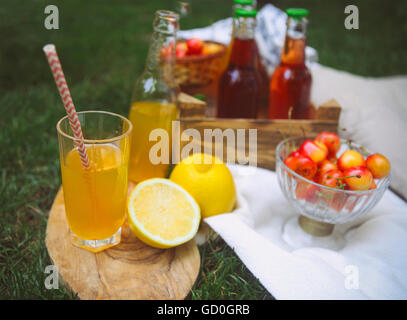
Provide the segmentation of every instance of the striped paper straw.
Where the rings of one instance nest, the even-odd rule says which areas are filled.
[[[51,44],[43,46],[43,50],[45,54],[52,72],[53,76],[61,97],[63,103],[68,116],[71,128],[76,139],[75,144],[77,146],[82,164],[85,169],[88,169],[90,166],[88,155],[85,147],[83,135],[79,119],[75,109],[71,95],[65,78],[59,58],[56,51],[55,45]]]

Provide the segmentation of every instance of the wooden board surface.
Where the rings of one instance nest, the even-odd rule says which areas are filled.
[[[133,235],[126,223],[122,229],[122,239],[119,245],[98,253],[93,253],[76,247],[71,244],[70,233],[65,214],[63,191],[61,187],[55,199],[50,212],[47,228],[46,245],[50,256],[53,262],[58,268],[60,280],[71,288],[82,299],[182,299],[186,297],[197,277],[200,266],[200,258],[198,248],[193,240],[181,246],[166,250],[153,248],[144,244]],[[129,190],[134,186],[129,184]]]

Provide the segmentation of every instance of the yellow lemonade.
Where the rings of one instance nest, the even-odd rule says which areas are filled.
[[[74,234],[85,240],[99,240],[108,238],[114,235],[122,225],[124,221],[125,215],[127,187],[127,176],[128,164],[121,153],[120,149],[112,144],[94,144],[86,146],[90,162],[90,169],[86,170],[83,167],[77,149],[73,149],[67,154],[65,159],[61,159],[61,168],[67,220],[71,230]]]
[[[152,164],[149,158],[150,150],[158,141],[149,141],[150,132],[155,129],[160,128],[164,130],[168,133],[169,141],[169,161],[171,161],[171,147],[172,121],[178,119],[178,109],[175,104],[166,102],[141,101],[133,103],[130,110],[129,119],[133,125],[132,139],[130,152],[129,175],[129,180],[133,181],[137,183],[149,178],[162,178],[167,176],[170,165],[166,163]]]

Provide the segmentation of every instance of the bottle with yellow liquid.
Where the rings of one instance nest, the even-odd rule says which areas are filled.
[[[172,121],[177,120],[179,113],[176,102],[178,90],[173,74],[173,70],[175,63],[175,54],[176,34],[178,27],[179,16],[173,12],[165,10],[160,10],[156,12],[153,25],[154,31],[151,42],[145,69],[143,73],[136,82],[132,97],[129,118],[133,125],[133,129],[129,168],[129,180],[137,183],[149,178],[158,177],[164,177],[168,176],[169,164],[171,161],[171,135]],[[163,161],[164,163],[157,163],[150,158],[150,150],[158,142],[149,134],[156,129],[163,129],[168,133],[169,141],[169,153],[167,156],[168,161]]]

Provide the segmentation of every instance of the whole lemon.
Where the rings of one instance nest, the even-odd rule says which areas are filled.
[[[219,158],[209,155],[200,153],[191,155],[180,162],[173,170],[170,176],[170,180],[180,185],[192,195],[200,207],[202,217],[204,218],[223,213],[231,212],[235,205],[236,201],[236,191],[232,175],[227,167]]]

